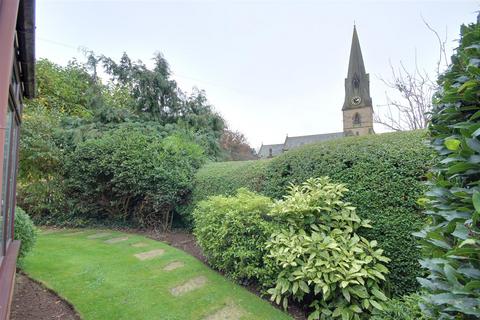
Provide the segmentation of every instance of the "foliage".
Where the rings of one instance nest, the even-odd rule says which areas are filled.
[[[29,105],[24,111],[22,119],[19,166],[18,183],[18,194],[17,201],[19,205],[27,210],[34,220],[40,217],[57,213],[59,208],[62,208],[63,200],[61,172],[63,155],[62,145],[58,142],[62,140],[62,130],[60,129],[61,113],[55,110],[49,110],[42,106]]]
[[[268,291],[271,295],[271,300],[286,307],[291,300],[309,301],[314,311],[309,315],[309,319],[365,319],[375,310],[383,310],[383,301],[388,300],[380,287],[388,271],[384,264],[390,261],[383,254],[383,250],[377,248],[377,242],[368,240],[357,235],[356,230],[370,227],[367,220],[360,219],[351,205],[341,200],[347,190],[343,184],[332,183],[327,177],[309,179],[301,185],[292,185],[283,200],[277,201],[269,214],[283,226],[272,235],[266,246],[270,251],[268,256],[280,269],[276,282],[276,286]]]
[[[422,298],[419,294],[411,294],[400,298],[388,300],[385,304],[385,310],[375,315],[370,318],[372,320],[433,320],[424,315],[420,309],[419,304]]]
[[[202,145],[206,151],[207,155],[213,159],[220,157],[221,153],[219,146],[219,140],[225,126],[224,121],[213,109],[207,100],[204,91],[196,89],[189,95],[178,88],[176,81],[171,78],[171,72],[167,61],[159,52],[154,55],[154,67],[150,71],[142,61],[132,61],[125,52],[118,63],[110,58],[103,56],[96,57],[93,53],[89,53],[89,59],[95,63],[102,63],[106,72],[111,78],[109,82],[110,86],[129,96],[130,107],[138,114],[158,122],[163,125],[169,123],[175,123],[182,124],[193,130],[196,134],[204,136],[206,144]]]
[[[15,222],[14,240],[21,240],[21,243],[19,253],[19,258],[18,262],[21,266],[25,257],[33,248],[37,239],[37,230],[34,225],[28,214],[24,210],[19,207],[15,207]]]
[[[228,129],[225,129],[221,137],[220,144],[225,153],[225,158],[224,160],[228,161],[249,160],[253,160],[257,159],[255,149],[251,148],[248,142],[243,134],[237,131],[233,131]]]
[[[87,140],[78,144],[75,150],[65,158],[65,176],[66,196],[72,200],[72,206],[79,215],[89,218],[126,221],[132,221],[142,226],[169,228],[171,224],[175,208],[184,195],[189,192],[195,170],[200,166],[203,160],[202,148],[179,135],[172,135],[162,139],[158,138],[154,133],[148,134],[138,129],[126,128],[119,128],[105,132],[100,138]]]
[[[255,194],[245,189],[239,189],[234,196],[213,196],[206,200],[199,203],[194,212],[195,224],[195,236],[205,255],[210,265],[237,281],[250,280],[257,280],[262,277],[264,269],[263,258],[266,252],[265,243],[271,232],[271,224],[264,219],[271,208],[272,202],[269,198]]]
[[[56,64],[46,59],[41,59],[36,63],[37,87],[37,98],[29,102],[29,106],[34,106],[41,107],[68,115],[72,115],[84,117],[88,117],[92,115],[92,110],[95,106],[96,96],[95,89],[95,85],[87,71],[81,64],[74,60],[64,67]]]
[[[237,161],[233,162],[209,163],[203,166],[196,174],[194,180],[194,188],[190,199],[182,208],[181,213],[185,226],[189,227],[193,226],[192,217],[192,213],[198,202],[206,199],[210,196],[219,195],[234,195],[239,188],[245,187],[252,191],[258,192],[263,189],[264,177],[267,161]]]
[[[81,319],[100,320],[119,320],[138,319],[147,320],[170,319],[204,319],[224,308],[244,315],[250,320],[286,320],[291,318],[259,297],[251,293],[247,289],[233,283],[194,257],[183,251],[143,235],[108,230],[109,236],[90,240],[87,236],[99,233],[97,229],[83,229],[81,233],[74,229],[62,229],[54,232],[41,234],[33,251],[25,259],[25,272],[34,279],[48,284],[50,288],[74,306]],[[196,278],[205,279],[206,284],[179,297],[171,294],[171,289]],[[150,260],[140,261],[132,255],[161,248],[165,253]],[[180,268],[170,271],[162,270],[172,262],[179,262],[183,264]],[[104,240],[125,237],[129,239],[113,244],[106,244]],[[133,243],[143,243],[144,247],[133,247]]]
[[[425,220],[417,201],[425,190],[423,180],[432,160],[431,150],[424,143],[425,133],[421,131],[382,134],[360,137],[349,137],[307,146],[292,150],[272,159],[266,160],[208,164],[197,172],[192,198],[195,204],[211,195],[230,194],[240,187],[245,187],[271,197],[279,199],[285,194],[290,183],[300,183],[312,177],[330,176],[332,180],[347,184],[350,190],[345,196],[345,200],[355,204],[359,217],[371,220],[372,228],[359,230],[359,234],[370,240],[377,240],[387,256],[392,260],[389,264],[390,274],[388,275],[390,290],[394,295],[402,295],[409,292],[414,292],[419,287],[415,277],[422,275],[421,268],[417,261],[420,255],[416,240],[411,233],[422,229]],[[183,216],[190,216],[187,209]]]
[[[178,157],[181,161],[171,163],[167,160],[153,170],[164,170],[163,177],[167,176],[166,163],[172,164],[171,173],[180,175],[178,183],[174,181],[171,191],[164,190],[154,199],[176,198],[175,203],[186,203],[191,190],[186,184],[198,167],[198,153],[191,148],[201,149],[208,159],[215,160],[224,156],[220,146],[220,138],[224,129],[224,121],[209,104],[204,91],[195,89],[189,94],[181,91],[171,77],[167,62],[160,54],[156,55],[154,69],[149,69],[140,61],[132,62],[125,53],[120,63],[86,50],[87,61],[83,63],[74,60],[66,66],[61,66],[45,59],[38,60],[36,67],[38,82],[38,98],[26,101],[20,138],[19,204],[29,212],[34,220],[41,223],[71,225],[83,225],[88,221],[84,206],[70,210],[72,204],[84,203],[85,195],[65,190],[64,182],[79,169],[72,165],[65,165],[81,145],[100,139],[116,130],[135,130],[139,134],[145,135],[145,140],[166,139],[163,147],[167,146],[168,139],[179,142],[178,150],[173,152],[162,149],[170,157]],[[98,218],[106,218],[103,213],[118,205],[115,200],[113,204],[104,199],[92,207],[100,208],[105,205]],[[103,67],[110,78],[103,82],[98,75]],[[124,195],[130,194],[130,190],[115,190]],[[180,154],[184,157],[191,155],[192,159],[184,159]],[[151,191],[155,187],[144,187]],[[193,165],[189,170],[187,162]],[[90,168],[90,173],[94,173],[94,168]],[[165,207],[162,212],[170,211]],[[93,199],[99,200],[98,194]],[[152,170],[151,177],[156,174]]]
[[[430,189],[426,194],[428,211],[426,213],[431,219],[430,225],[417,234],[421,239],[424,257],[420,264],[428,270],[428,277],[418,279],[427,292],[424,308],[434,319],[476,319],[480,317],[480,188],[479,184],[480,162],[480,124],[478,120],[480,113],[480,100],[479,96],[480,84],[480,23],[467,26],[462,26],[460,44],[448,70],[439,80],[441,88],[434,98],[434,105],[431,123],[429,129],[432,137],[431,142],[438,154],[438,161],[433,168],[429,177]]]

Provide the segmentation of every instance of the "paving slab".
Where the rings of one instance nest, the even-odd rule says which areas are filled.
[[[199,276],[194,278],[193,278],[178,286],[174,287],[170,289],[170,293],[174,296],[180,296],[197,289],[203,287],[207,282],[207,278],[204,276]]]
[[[180,261],[175,261],[171,262],[164,267],[163,270],[167,271],[171,271],[182,267],[184,266],[184,263]]]
[[[239,320],[246,312],[241,308],[231,303],[229,303],[229,304],[204,318],[204,320]]]
[[[72,232],[64,234],[63,236],[68,236],[66,237],[70,236],[74,236],[79,235],[85,233],[85,231],[78,231],[76,232]]]
[[[111,244],[115,244],[120,242],[125,241],[129,239],[128,237],[118,237],[116,238],[109,239],[103,242],[106,242],[104,243]]]
[[[153,250],[136,254],[134,256],[141,260],[146,260],[154,258],[163,254],[166,251],[163,249],[155,249]]]
[[[87,237],[89,239],[95,239],[102,238],[108,236],[112,235],[110,234],[112,233],[101,232],[103,233],[99,233],[93,234]]]
[[[137,247],[147,247],[148,245],[148,243],[142,242],[138,242],[131,245],[131,246],[139,248]]]

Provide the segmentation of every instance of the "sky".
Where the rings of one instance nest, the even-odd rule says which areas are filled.
[[[134,60],[140,59],[150,66],[155,52],[161,52],[169,62],[174,78],[183,90],[189,92],[194,87],[205,90],[208,100],[227,122],[230,128],[244,133],[251,145],[258,149],[261,144],[283,143],[286,135],[293,136],[342,131],[342,107],[344,99],[344,87],[354,22],[357,28],[366,69],[370,76],[371,94],[375,110],[381,111],[386,102],[386,95],[393,95],[382,81],[391,79],[391,65],[398,66],[401,62],[410,69],[416,65],[433,75],[438,58],[438,43],[433,33],[424,25],[423,18],[447,41],[447,54],[451,54],[457,43],[460,24],[475,22],[480,1],[453,0],[449,1],[385,1],[259,0],[231,1],[169,0],[111,0],[107,1],[81,0],[37,0],[37,58],[46,58],[63,65],[74,57],[83,60],[82,47],[118,60],[124,51]],[[374,130],[381,132],[386,130],[377,124]]]

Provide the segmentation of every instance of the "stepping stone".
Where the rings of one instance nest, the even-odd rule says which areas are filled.
[[[114,238],[104,241],[104,242],[108,244],[113,244],[128,240],[130,238],[126,237],[116,237],[118,238]]]
[[[64,234],[64,236],[73,236],[77,235],[82,234],[85,232],[83,231],[76,231],[78,232],[73,232]]]
[[[179,261],[174,261],[166,265],[163,269],[165,271],[171,271],[184,266],[184,263]]]
[[[244,310],[238,307],[233,304],[229,304],[224,307],[218,310],[212,314],[204,318],[204,320],[238,320],[245,314]]]
[[[55,233],[60,231],[56,229],[42,229],[41,231],[40,229],[40,234],[45,235],[46,235],[50,234]]]
[[[90,239],[96,239],[104,237],[111,235],[111,233],[98,233],[91,235],[86,238]]]
[[[153,250],[136,254],[134,256],[141,260],[144,260],[151,259],[158,256],[163,254],[166,251],[163,249],[157,249]]]
[[[174,287],[170,289],[170,293],[174,296],[180,296],[197,289],[202,287],[206,284],[207,280],[208,279],[204,276],[200,276],[191,279],[184,283],[178,286]]]
[[[137,248],[141,247],[145,247],[149,245],[148,244],[143,242],[140,242],[132,244],[133,247],[137,247]]]

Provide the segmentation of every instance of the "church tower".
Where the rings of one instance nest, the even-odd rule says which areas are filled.
[[[344,133],[346,136],[355,135],[362,135],[373,134],[373,113],[372,100],[370,96],[369,79],[369,74],[366,73],[357,32],[356,27],[354,26],[347,77],[345,80],[345,99],[342,110],[343,112],[343,123]]]

